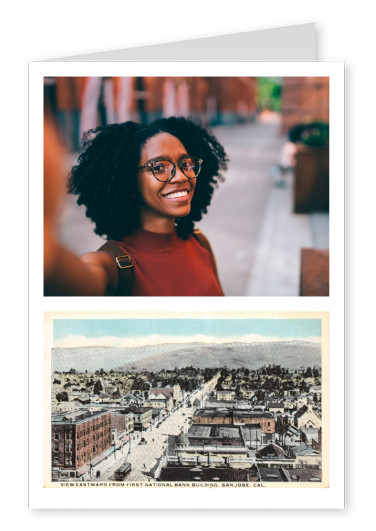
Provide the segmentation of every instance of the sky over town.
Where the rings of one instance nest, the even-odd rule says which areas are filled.
[[[279,341],[298,340],[311,341],[317,343],[321,342],[321,319],[262,319],[248,318],[244,319],[212,318],[157,318],[153,319],[145,318],[125,319],[54,319],[53,326],[54,347],[109,346],[139,346],[166,343],[194,342],[217,343],[236,341],[252,342],[257,341]]]

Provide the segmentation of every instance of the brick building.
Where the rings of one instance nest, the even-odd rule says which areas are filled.
[[[225,424],[240,425],[259,424],[263,433],[268,433],[270,434],[275,432],[275,420],[273,416],[270,412],[256,412],[248,410],[223,408],[219,409],[211,408],[204,408],[194,412],[193,419],[193,424]]]
[[[45,83],[47,99],[52,102],[51,111],[60,118],[59,124],[64,140],[69,149],[80,150],[79,137],[83,132],[100,125],[131,120],[143,123],[150,123],[154,120],[162,117],[177,116],[197,118],[210,125],[239,123],[255,119],[257,109],[256,104],[257,79],[252,77],[90,77],[46,78]]]
[[[315,121],[329,122],[329,77],[284,77],[282,83],[282,113],[281,134],[287,133],[290,128],[300,123],[307,123]]]
[[[127,436],[134,432],[134,417],[132,412],[128,410],[122,409],[121,410],[111,411],[111,429],[116,430],[118,435],[124,434]]]
[[[79,411],[58,415],[52,415],[52,438],[51,442],[52,458],[52,467],[62,469],[75,471],[99,455],[111,446],[111,414],[108,412],[100,412]]]
[[[256,114],[256,79],[251,77],[144,77],[142,78],[130,78],[130,85],[128,105],[129,114],[135,119],[148,122],[161,117],[175,116],[196,117],[214,125],[219,124],[240,122],[254,118]]]

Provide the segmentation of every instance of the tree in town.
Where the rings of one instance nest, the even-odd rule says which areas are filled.
[[[102,390],[103,390],[103,387],[100,380],[98,379],[95,384],[94,387],[94,391],[93,389],[94,394],[99,395]]]
[[[276,421],[276,426],[275,424],[276,431],[279,435],[282,442],[283,446],[285,442],[285,436],[287,432],[289,427],[288,419],[285,415],[285,417],[279,416]]]
[[[62,391],[64,392],[59,393],[56,395],[56,399],[58,402],[67,401],[69,400],[68,395],[66,391]]]

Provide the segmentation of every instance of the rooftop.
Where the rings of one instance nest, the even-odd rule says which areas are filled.
[[[224,426],[202,425],[192,425],[188,431],[188,438],[203,437],[210,437],[223,438],[227,437],[232,438],[237,438],[241,437],[240,430],[239,426],[234,426],[228,425]]]
[[[67,412],[63,414],[52,415],[52,424],[77,424],[91,420],[95,418],[98,418],[108,413],[107,411],[95,411],[97,412],[85,411],[80,410],[78,411]]]
[[[261,482],[286,482],[287,480],[283,473],[282,469],[280,468],[276,468],[262,467],[260,466],[258,467],[260,479]]]
[[[219,408],[221,409],[213,408],[205,408],[194,411],[194,416],[205,417],[226,417],[234,416],[242,418],[274,418],[270,412],[258,412],[250,410],[235,408]]]
[[[291,450],[295,456],[303,456],[316,455],[318,456],[322,454],[318,450],[314,450],[310,444],[305,443],[298,446],[292,448]]]
[[[289,481],[296,482],[313,482],[322,481],[322,470],[315,468],[296,468],[292,469],[282,469]]]
[[[172,398],[173,396],[174,391],[173,388],[167,387],[169,388],[154,388],[150,389],[150,395],[156,395],[154,396],[162,395],[166,398]]]
[[[288,457],[287,453],[280,447],[277,445],[272,443],[259,450],[256,454],[256,458],[260,458],[269,459],[267,458],[273,459],[277,458],[278,459],[287,459]]]
[[[189,482],[253,482],[257,480],[257,471],[255,467],[245,469],[210,467],[206,468],[196,467],[191,468],[187,466],[166,466],[168,467],[162,468],[159,480],[164,481]]]

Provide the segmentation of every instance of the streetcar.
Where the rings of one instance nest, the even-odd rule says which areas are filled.
[[[121,481],[130,473],[131,469],[132,468],[130,463],[125,463],[119,468],[115,471],[114,475],[114,479],[117,481]]]

